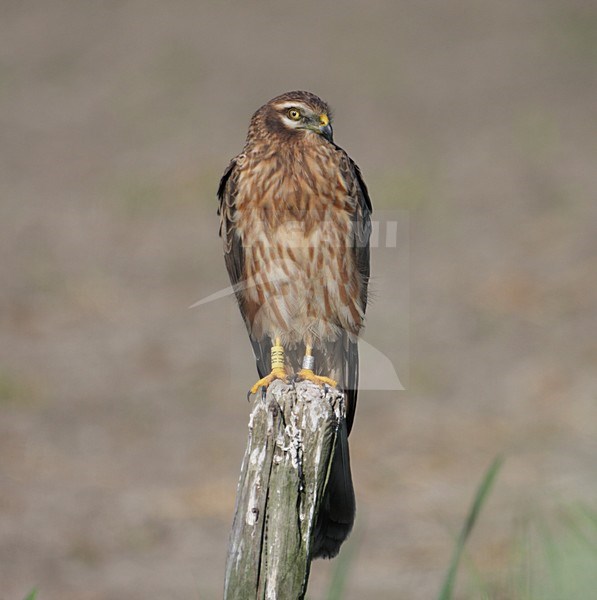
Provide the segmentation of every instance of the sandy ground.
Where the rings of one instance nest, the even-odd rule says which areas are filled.
[[[336,139],[362,167],[381,223],[398,222],[397,248],[374,249],[374,299],[365,339],[376,350],[364,375],[375,381],[376,356],[390,357],[406,391],[363,391],[350,444],[359,511],[346,599],[435,598],[456,534],[483,471],[498,452],[506,456],[504,469],[471,543],[471,559],[500,599],[515,597],[507,582],[516,557],[520,521],[577,501],[594,502],[597,486],[597,274],[597,6],[583,0],[327,3],[79,1],[1,2],[0,7],[0,600],[20,600],[36,585],[40,600],[208,599],[221,597],[226,549],[249,408],[242,397],[256,376],[242,324],[230,297],[189,311],[188,306],[228,285],[217,234],[215,188],[228,159],[241,149],[250,115],[261,104],[286,89],[310,89],[334,106]],[[310,598],[323,599],[334,562],[314,564]],[[458,597],[474,597],[463,570]]]

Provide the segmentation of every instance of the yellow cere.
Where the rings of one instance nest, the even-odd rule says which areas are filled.
[[[329,119],[327,114],[324,113],[320,115],[320,122],[322,126],[327,126],[329,123]]]

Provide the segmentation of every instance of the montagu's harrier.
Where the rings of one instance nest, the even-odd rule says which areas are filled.
[[[254,351],[260,378],[250,392],[267,387],[274,379],[308,379],[320,385],[337,386],[344,391],[347,408],[347,431],[341,432],[314,539],[313,556],[334,557],[352,528],[355,506],[346,438],[354,419],[358,382],[358,335],[365,317],[369,276],[369,248],[371,203],[359,168],[333,140],[330,111],[326,103],[312,93],[294,90],[276,97],[260,108],[252,117],[244,150],[231,161],[222,178],[218,189],[220,224],[220,234],[223,239],[226,264]]]

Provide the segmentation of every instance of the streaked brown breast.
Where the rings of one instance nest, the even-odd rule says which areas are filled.
[[[313,144],[294,145],[277,152],[248,152],[239,172],[236,223],[243,245],[245,279],[247,284],[244,294],[244,308],[255,338],[280,336],[285,344],[303,342],[307,340],[333,340],[345,329],[356,335],[361,327],[364,315],[359,303],[362,282],[358,274],[350,247],[352,227],[351,216],[355,208],[355,201],[349,196],[338,166],[339,157],[334,147],[315,139]]]

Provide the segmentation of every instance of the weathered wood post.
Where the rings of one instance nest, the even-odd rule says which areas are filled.
[[[291,600],[304,598],[309,577],[312,536],[330,469],[337,433],[345,415],[344,395],[335,388],[322,388],[308,381],[288,384],[278,380],[270,384],[264,401],[259,394],[254,403],[249,422],[249,436],[238,485],[235,513],[228,551],[224,594],[225,600]]]

